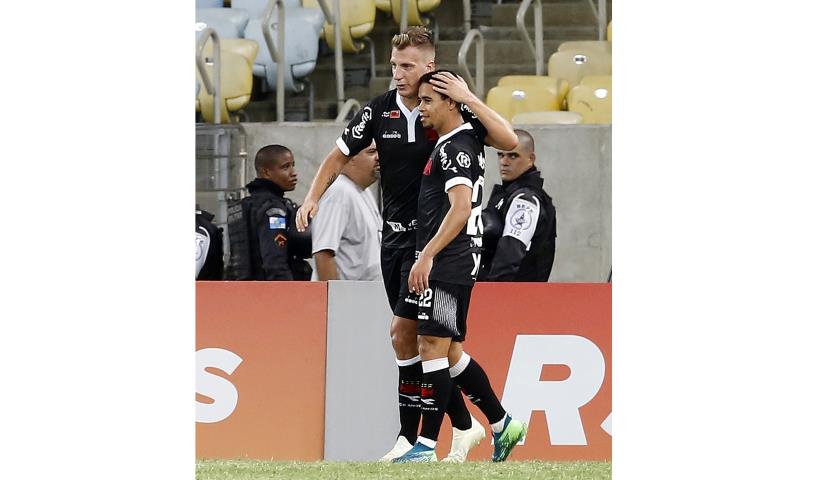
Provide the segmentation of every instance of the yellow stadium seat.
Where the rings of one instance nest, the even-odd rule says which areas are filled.
[[[583,123],[583,119],[582,115],[576,112],[564,111],[545,111],[543,112],[530,112],[520,113],[514,116],[511,120],[512,125],[523,124],[557,124],[566,125],[579,124]]]
[[[486,98],[486,103],[503,117],[508,120],[512,119],[516,114],[526,112],[551,111],[557,111],[561,109],[561,103],[558,95],[547,90],[543,89],[518,86],[500,86],[498,85],[490,89]]]
[[[498,82],[498,86],[503,86],[508,87],[512,86],[526,88],[532,88],[538,90],[544,90],[551,94],[556,96],[559,106],[563,105],[569,90],[569,84],[566,80],[547,76],[523,75],[509,75],[500,78]]]
[[[607,40],[610,42],[612,42],[612,22],[611,20],[608,24],[607,29]]]
[[[548,75],[553,77],[560,78],[567,80],[571,86],[578,85],[584,76],[593,75],[608,75],[612,73],[612,64],[611,60],[612,56],[610,53],[587,49],[577,49],[579,50],[559,51],[555,52],[550,58],[548,64]]]
[[[235,112],[244,108],[250,100],[253,79],[252,74],[252,66],[259,47],[256,41],[244,39],[224,39],[220,41],[221,49],[221,106],[221,122],[229,122],[229,112]],[[202,113],[205,122],[214,122],[214,97],[202,86],[196,101],[196,110]],[[205,58],[213,58],[213,42],[208,41],[203,51]],[[214,81],[213,65],[207,65],[206,69],[210,79]],[[196,67],[196,76],[199,83],[203,85],[200,75]]]
[[[422,14],[425,14],[437,8],[442,0],[407,0],[407,21],[408,25],[424,25],[425,23],[421,17]],[[402,0],[375,0],[375,6],[380,10],[392,14],[392,17],[396,24],[400,24],[401,14],[401,6]]]
[[[611,76],[607,75],[601,75],[599,76],[588,76],[583,79],[580,85],[572,88],[568,96],[568,101],[569,111],[580,113],[584,119],[584,123],[591,124],[608,124],[612,123],[612,83]]]
[[[364,49],[364,43],[356,42],[372,32],[375,22],[376,5],[374,0],[340,0],[341,18],[340,31],[343,51],[349,53],[358,53]],[[334,32],[334,27],[326,21],[321,35],[331,49],[335,49]],[[302,0],[303,7],[314,8],[320,8],[318,0]],[[327,6],[332,12],[333,1],[327,1]]]
[[[611,53],[611,43],[607,41],[569,41],[561,43],[557,50],[558,51],[576,51],[584,49],[595,50],[602,52]]]

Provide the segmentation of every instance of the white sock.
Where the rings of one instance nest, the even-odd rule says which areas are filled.
[[[404,360],[401,360],[396,358],[396,362],[399,367],[403,367],[412,365],[417,363],[421,361],[420,356],[418,355],[413,358]]]
[[[491,424],[492,431],[495,433],[500,433],[502,432],[504,428],[504,424],[507,417],[507,413],[503,418],[498,421],[498,422]]]
[[[426,437],[419,436],[417,439],[416,443],[420,443],[432,449],[434,449],[436,445],[437,441],[425,438]]]
[[[465,369],[468,365],[471,359],[471,358],[467,353],[463,352],[460,358],[456,364],[450,368],[450,377],[454,378],[461,374]]]

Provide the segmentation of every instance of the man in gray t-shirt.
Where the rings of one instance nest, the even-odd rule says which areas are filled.
[[[375,141],[350,160],[336,180],[323,195],[319,203],[319,215],[312,220],[312,249],[316,265],[313,280],[382,280],[379,255],[381,242],[380,238],[382,221],[374,196],[367,188],[378,179],[378,157]]]

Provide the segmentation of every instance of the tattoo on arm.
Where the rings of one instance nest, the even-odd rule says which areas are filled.
[[[331,174],[331,175],[328,179],[325,187],[325,191],[331,186],[333,182],[337,179],[338,175],[338,174],[333,173],[335,174]]]

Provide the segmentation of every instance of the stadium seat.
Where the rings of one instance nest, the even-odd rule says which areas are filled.
[[[421,14],[425,14],[436,9],[442,0],[407,0],[407,21],[408,25],[424,25],[426,22],[421,18]],[[401,14],[401,6],[402,0],[375,0],[375,5],[377,9],[387,13],[391,13],[392,17],[396,24],[400,24]]]
[[[320,8],[286,7],[285,16],[285,90],[290,91],[301,91],[304,87],[299,81],[308,76],[315,69],[318,52],[318,43],[319,33],[324,23],[324,16]],[[256,41],[259,45],[259,51],[254,64],[254,74],[265,79],[266,83],[272,90],[276,90],[276,72],[277,64],[273,61],[261,29],[262,17],[249,20],[245,32],[245,37]],[[272,13],[271,27],[272,37],[276,42],[276,26],[277,10]]]
[[[506,119],[510,121],[517,113],[547,111],[557,111],[561,109],[561,103],[558,94],[550,92],[549,90],[539,88],[519,86],[500,86],[499,85],[490,89],[487,95],[486,100],[487,105],[493,109]]]
[[[610,53],[589,49],[581,49],[555,52],[550,58],[548,64],[548,76],[564,79],[572,86],[578,85],[584,76],[593,75],[608,75],[612,73],[611,62],[612,57]]]
[[[555,124],[566,125],[579,124],[583,123],[583,118],[580,113],[567,111],[546,111],[542,112],[530,112],[520,113],[514,116],[511,120],[512,125],[523,124]]]
[[[196,23],[203,24],[198,31],[208,27],[213,28],[218,34],[220,39],[233,38],[243,38],[245,28],[249,20],[248,12],[242,9],[228,8],[204,8],[196,10]]]
[[[340,0],[341,18],[340,32],[343,52],[352,53],[357,53],[363,50],[365,44],[357,41],[368,35],[374,27],[376,10],[374,0]],[[335,50],[334,26],[325,22],[321,35],[327,43],[328,47]],[[303,0],[303,6],[315,8],[321,10],[317,0]],[[332,12],[333,1],[327,1],[327,6]]]
[[[253,78],[252,73],[252,65],[257,54],[259,45],[255,41],[243,39],[221,39],[220,43],[221,51],[221,91],[222,95],[221,106],[221,122],[229,122],[228,113],[241,110],[248,104],[251,95]],[[205,122],[214,122],[214,102],[213,93],[207,92],[205,88],[200,88],[196,104],[196,110],[201,112]],[[204,57],[213,58],[213,42],[208,41],[203,50]],[[213,65],[206,65],[206,71],[214,82]],[[196,68],[196,81],[202,85],[200,74]]]
[[[599,76],[588,76],[584,77],[580,85],[572,88],[568,96],[568,103],[569,111],[580,113],[584,119],[584,123],[591,124],[608,124],[612,123],[612,85],[611,76],[607,75],[601,75]]]
[[[211,8],[224,8],[224,0],[195,0],[196,9]]]
[[[544,90],[549,93],[556,96],[559,107],[557,110],[561,109],[564,104],[569,88],[569,83],[565,80],[547,76],[523,75],[510,75],[499,78],[498,86],[512,86],[540,90]]]
[[[576,51],[584,49],[595,50],[601,52],[611,53],[611,43],[606,41],[569,41],[561,43],[557,50],[558,51]]]

